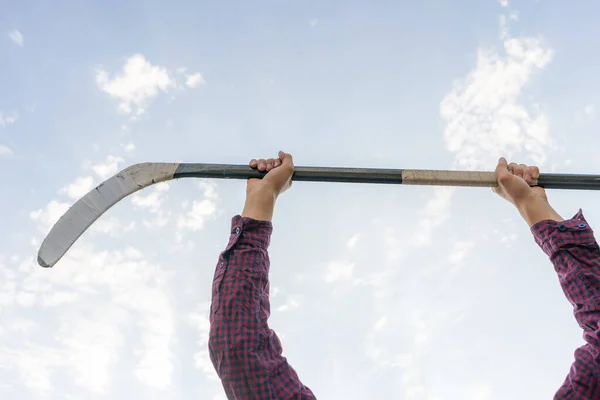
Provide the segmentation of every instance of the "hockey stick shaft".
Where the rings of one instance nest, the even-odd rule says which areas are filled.
[[[52,228],[42,243],[38,255],[38,263],[44,267],[51,267],[61,258],[82,234],[103,214],[119,201],[138,191],[158,183],[180,178],[213,178],[236,179],[263,178],[267,173],[244,165],[173,163],[139,163],[131,166],[119,172],[90,191],[71,206]],[[497,187],[495,172],[473,171],[426,170],[320,167],[295,167],[292,181],[364,183],[444,186]],[[532,186],[539,186],[550,189],[600,190],[600,175],[554,174],[542,174],[537,181],[531,182]]]
[[[328,167],[300,167],[294,169],[293,181],[356,183],[391,184],[446,186],[481,187],[496,187],[497,183],[495,172],[477,171],[429,170],[403,169],[350,168]],[[172,178],[213,178],[236,179],[262,178],[267,172],[262,172],[245,165],[183,163],[178,166]],[[568,174],[553,174],[548,173],[540,175],[537,181],[532,181],[532,186],[539,186],[549,189],[600,190],[600,175]]]

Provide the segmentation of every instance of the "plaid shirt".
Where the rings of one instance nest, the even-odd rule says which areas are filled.
[[[577,322],[583,330],[583,337],[586,344],[576,349],[574,354],[575,360],[563,384],[555,396],[555,400],[588,399],[600,399],[600,249],[592,231],[584,217],[581,209],[573,218],[562,222],[552,221],[542,221],[533,226],[531,230],[537,243],[551,260],[558,275],[560,283],[567,298],[574,308],[574,315]]]
[[[305,400],[316,399],[312,391],[301,382],[296,372],[282,355],[282,346],[275,332],[268,327],[268,319],[270,314],[269,291],[269,264],[268,248],[272,231],[272,222],[260,221],[235,215],[232,220],[229,242],[225,250],[220,254],[213,282],[210,315],[209,354],[229,400],[267,400],[292,399]],[[564,383],[555,395],[555,400],[588,399],[600,399],[599,385],[600,373],[600,249],[580,209],[576,216],[566,222],[542,221],[531,228],[535,240],[553,263],[566,297],[574,307],[575,318],[584,331],[585,344],[575,351],[575,360]]]

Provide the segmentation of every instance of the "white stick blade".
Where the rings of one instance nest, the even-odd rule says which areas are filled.
[[[127,196],[137,191],[154,184],[172,179],[179,163],[138,163],[123,170],[93,189],[71,206],[52,228],[44,240],[38,252],[38,263],[43,267],[53,267],[60,259],[76,241],[92,224],[96,220],[112,206]]]

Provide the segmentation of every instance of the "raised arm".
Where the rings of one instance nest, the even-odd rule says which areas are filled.
[[[542,188],[529,186],[530,180],[539,177],[539,168],[513,164],[507,165],[506,159],[501,159],[496,170],[499,186],[495,191],[516,206],[521,215],[530,227],[536,242],[548,256],[553,264],[563,290],[568,300],[574,306],[574,315],[579,325],[583,330],[583,337],[586,343],[575,351],[575,359],[563,384],[555,395],[555,399],[600,399],[600,249],[591,228],[585,219],[581,210],[571,219],[565,220],[550,206],[545,192]]]
[[[212,300],[210,314],[209,354],[229,400],[316,399],[311,390],[302,384],[296,372],[282,355],[282,346],[275,332],[268,327],[268,320],[270,313],[269,290],[269,263],[268,248],[272,231],[272,216],[277,197],[291,186],[291,179],[294,169],[291,155],[280,152],[278,159],[252,160],[249,165],[268,172],[262,179],[249,179],[247,185],[245,206],[242,214],[233,217],[231,226],[229,243],[219,257],[212,287]]]

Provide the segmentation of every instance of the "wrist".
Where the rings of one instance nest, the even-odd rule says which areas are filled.
[[[271,221],[273,216],[274,208],[277,196],[275,194],[268,191],[259,191],[261,192],[249,193],[247,194],[244,208],[242,212],[241,216],[264,221]]]
[[[517,208],[520,214],[530,227],[542,221],[548,220],[559,221],[565,221],[552,207],[547,200],[541,197],[531,197],[515,205]]]

